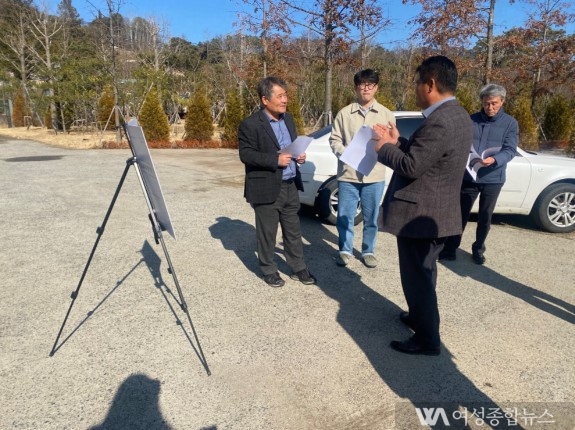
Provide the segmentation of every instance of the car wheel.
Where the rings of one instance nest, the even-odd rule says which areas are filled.
[[[338,183],[336,179],[333,179],[328,182],[325,185],[320,191],[317,198],[316,203],[317,212],[319,217],[335,225],[337,220],[338,198]],[[361,211],[361,206],[358,204],[356,215],[354,219],[354,225],[359,224],[363,219]]]
[[[549,232],[558,233],[565,233],[575,231],[575,184],[564,183],[550,186],[540,194],[534,206],[532,213],[535,222],[543,229]]]

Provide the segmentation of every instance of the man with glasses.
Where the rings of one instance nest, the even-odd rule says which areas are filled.
[[[244,196],[254,209],[256,221],[256,234],[259,265],[265,282],[272,287],[281,287],[286,283],[279,274],[277,265],[274,260],[278,225],[281,225],[286,262],[293,272],[290,277],[307,285],[315,284],[316,280],[309,272],[304,260],[302,238],[298,213],[300,206],[298,191],[304,189],[298,165],[305,162],[306,154],[301,154],[296,158],[292,158],[291,154],[279,152],[297,138],[296,127],[292,116],[286,112],[288,99],[287,85],[282,79],[270,76],[260,81],[257,86],[262,108],[241,122],[239,129],[239,155],[246,169]]]
[[[379,162],[367,176],[362,174],[338,159],[338,211],[336,225],[339,237],[339,253],[335,260],[338,266],[347,266],[350,262],[353,255],[354,221],[359,204],[363,215],[363,232],[361,249],[362,263],[369,268],[375,268],[377,264],[375,249],[378,227],[377,220],[385,183],[385,166]],[[379,73],[371,69],[366,69],[355,74],[354,79],[356,98],[355,102],[341,109],[334,120],[330,141],[330,145],[334,154],[339,158],[344,152],[358,130],[364,125],[371,126],[378,123],[386,124],[390,122],[395,124],[395,117],[391,111],[376,101],[375,96],[378,89]]]

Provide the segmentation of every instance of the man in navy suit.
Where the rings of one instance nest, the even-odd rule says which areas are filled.
[[[239,157],[244,164],[246,173],[244,195],[255,211],[258,260],[264,281],[272,287],[282,287],[285,283],[279,273],[274,257],[278,225],[281,225],[286,261],[293,272],[290,277],[307,285],[315,284],[316,280],[309,272],[304,260],[302,239],[298,212],[300,208],[298,190],[304,190],[298,165],[305,162],[305,153],[293,159],[291,154],[280,152],[297,137],[296,127],[292,116],[286,112],[288,99],[287,85],[282,79],[269,76],[260,81],[258,85],[258,93],[261,103],[261,109],[242,121],[239,127]]]
[[[454,98],[457,82],[457,68],[451,60],[443,56],[436,56],[425,59],[417,69],[414,83],[417,105],[423,109],[424,120],[408,141],[399,138],[399,133],[394,124],[379,124],[373,127],[378,139],[376,146],[379,161],[394,170],[382,207],[382,230],[396,236],[402,286],[409,311],[400,313],[400,320],[414,331],[414,335],[405,341],[391,341],[391,347],[399,352],[411,354],[440,355],[439,313],[436,292],[437,270],[436,261],[447,237],[461,232],[461,214],[459,198],[459,191],[472,141],[472,125],[469,115]]]

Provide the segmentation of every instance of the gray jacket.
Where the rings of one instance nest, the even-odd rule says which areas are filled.
[[[385,144],[378,153],[378,161],[395,170],[383,200],[380,229],[400,237],[419,238],[441,238],[462,233],[460,202],[460,189],[472,140],[472,123],[469,115],[456,100],[450,100],[441,105],[427,117],[407,142],[403,138],[398,145]]]

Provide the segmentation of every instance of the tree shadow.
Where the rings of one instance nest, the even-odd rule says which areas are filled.
[[[337,267],[333,261],[334,249],[331,244],[337,243],[336,235],[313,220],[302,220],[302,233],[313,246],[315,264],[334,269],[322,270],[322,276],[318,277],[317,286],[329,297],[339,303],[339,310],[336,316],[336,320],[363,352],[384,383],[390,387],[404,402],[400,400],[395,404],[395,429],[412,429],[421,425],[415,408],[442,407],[451,423],[451,427],[446,427],[440,419],[430,428],[454,428],[453,415],[456,411],[486,408],[500,408],[496,403],[461,372],[454,361],[455,357],[443,343],[441,355],[436,357],[406,355],[392,350],[389,346],[390,340],[405,339],[413,333],[398,320],[398,315],[402,309],[394,303],[367,286],[358,274],[346,267]],[[508,428],[507,425],[498,427],[492,424],[491,428]],[[455,428],[471,428],[461,425]]]
[[[513,280],[496,272],[485,265],[477,265],[472,262],[471,254],[459,248],[457,261],[441,261],[442,265],[461,277],[469,277],[483,284],[499,290],[522,300],[538,309],[572,324],[575,324],[575,305],[569,303],[556,297]]]
[[[127,429],[158,430],[171,430],[172,428],[162,416],[159,406],[160,382],[145,375],[141,374],[135,374],[128,377],[120,386],[116,393],[111,406],[106,417],[103,422],[95,426],[89,427],[89,430],[123,430]]]

